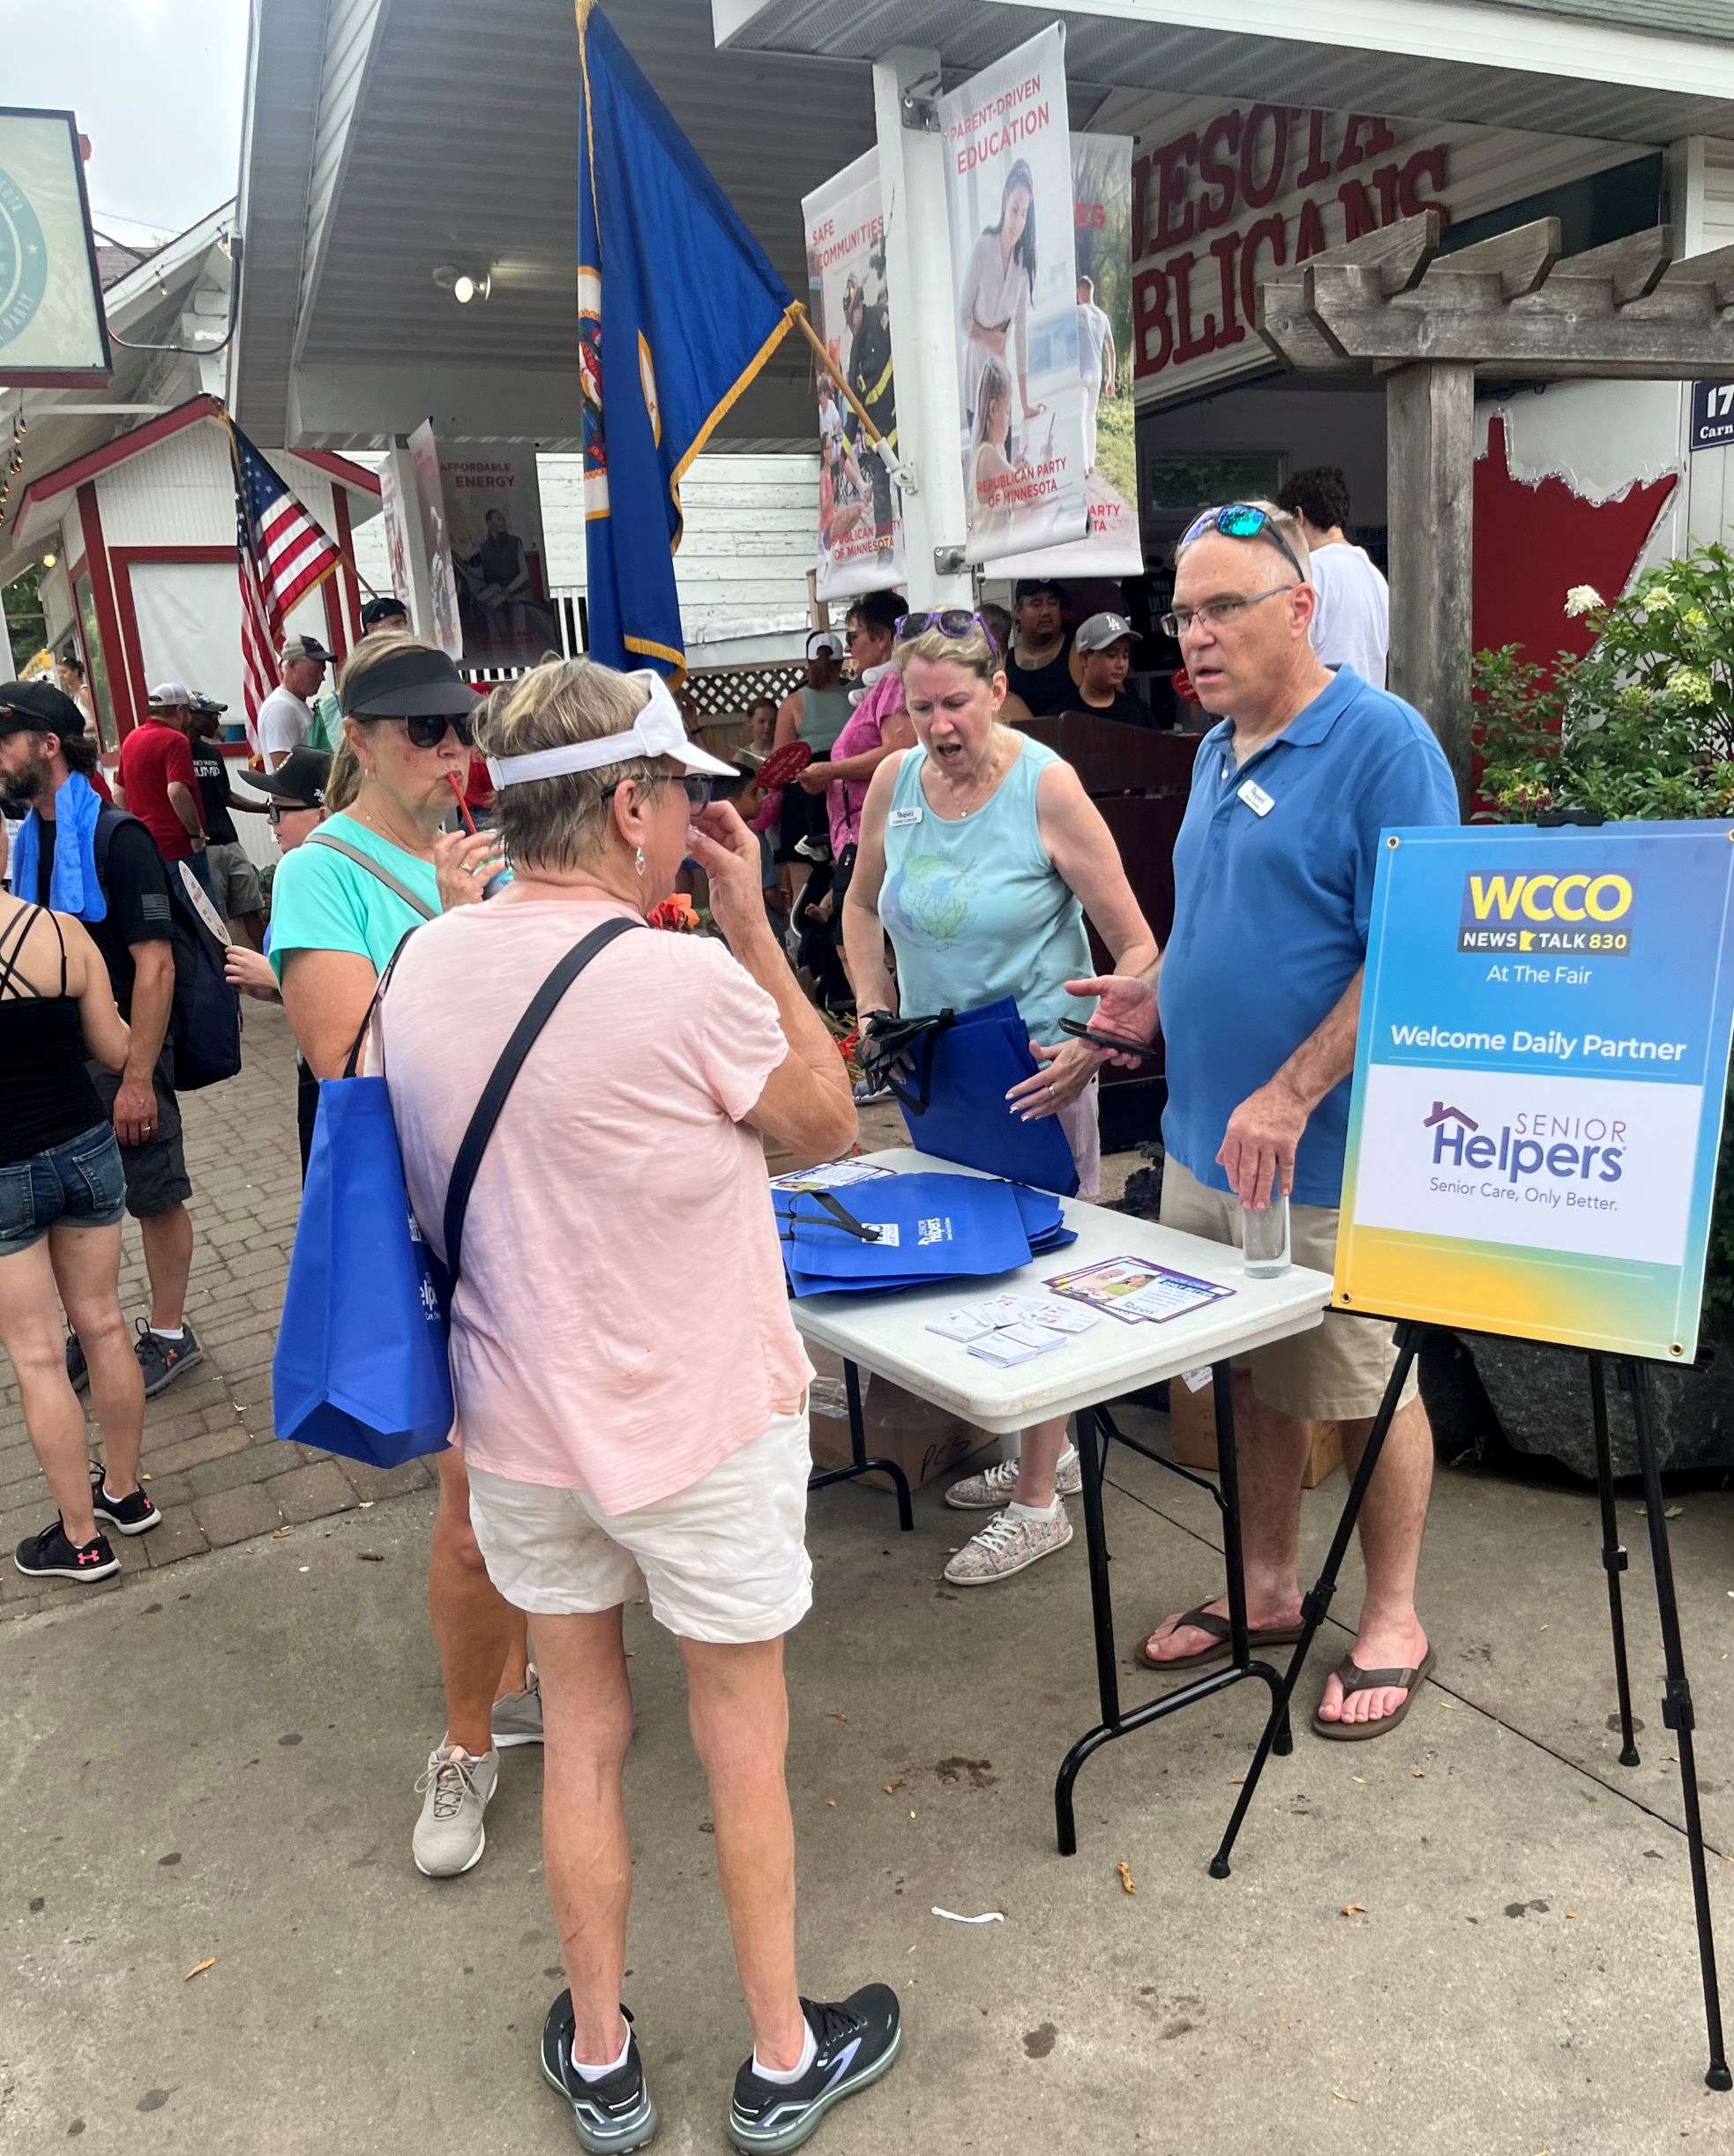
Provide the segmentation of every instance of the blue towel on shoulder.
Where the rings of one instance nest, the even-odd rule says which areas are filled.
[[[94,924],[107,917],[107,902],[97,877],[94,854],[96,824],[103,802],[84,775],[71,774],[55,795],[56,840],[49,889],[41,900],[53,909]],[[34,901],[40,883],[41,817],[34,809],[19,829],[13,845],[11,872],[13,894]]]

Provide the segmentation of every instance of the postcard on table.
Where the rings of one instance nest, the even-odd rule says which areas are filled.
[[[840,1188],[891,1175],[895,1171],[859,1160],[848,1160],[824,1164],[774,1179],[769,1185],[773,1190],[800,1192]]]
[[[1050,1278],[1046,1283],[1056,1294],[1095,1307],[1127,1323],[1162,1322],[1233,1294],[1232,1287],[1174,1271],[1149,1260],[1124,1256]]]

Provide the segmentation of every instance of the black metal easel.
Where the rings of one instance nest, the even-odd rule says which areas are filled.
[[[1662,1719],[1677,1741],[1709,2048],[1706,2085],[1723,2093],[1734,2087],[1724,2045],[1693,1742],[1694,1716],[1685,1670],[1649,1394],[1648,1364],[1639,1358],[1614,1358],[1632,1399],[1666,1672]],[[1334,1594],[1340,1570],[1425,1327],[1413,1321],[1400,1321],[1396,1330],[1397,1358],[1319,1578],[1302,1601],[1304,1630],[1274,1695],[1273,1707],[1209,1873],[1219,1879],[1230,1876],[1229,1856],[1270,1753],[1289,1749],[1289,1710],[1296,1682]],[[1626,1555],[1617,1536],[1603,1356],[1591,1353],[1589,1367],[1603,1542],[1622,1728],[1621,1764],[1640,1763],[1633,1740],[1619,1574],[1626,1569]]]
[[[856,1478],[876,1469],[891,1477],[897,1499],[901,1532],[912,1532],[914,1526],[909,1488],[903,1469],[892,1460],[867,1456],[858,1368],[855,1362],[846,1360],[843,1365],[848,1414],[852,1458],[849,1466],[812,1473],[809,1477],[808,1490],[815,1491]]]
[[[1072,1855],[1078,1851],[1073,1789],[1085,1761],[1106,1744],[1253,1676],[1267,1683],[1274,1699],[1267,1734],[1277,1752],[1287,1755],[1292,1744],[1288,1719],[1288,1690],[1270,1664],[1252,1660],[1247,1630],[1231,1370],[1229,1362],[1218,1362],[1212,1370],[1221,1487],[1127,1436],[1117,1429],[1105,1406],[1080,1409],[1076,1415],[1101,1720],[1073,1744],[1060,1766],[1054,1792],[1059,1854]],[[1222,1514],[1230,1634],[1229,1663],[1174,1690],[1128,1711],[1120,1705],[1102,1488],[1109,1442],[1116,1442],[1208,1492]]]

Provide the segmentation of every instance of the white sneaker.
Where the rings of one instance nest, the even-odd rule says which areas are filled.
[[[527,1671],[525,1690],[497,1699],[491,1709],[490,1731],[496,1750],[544,1742],[542,1708],[538,1675],[533,1666]]]
[[[1063,1507],[1057,1503],[1050,1518],[1032,1518],[1004,1511],[959,1550],[945,1569],[945,1579],[955,1585],[985,1585],[1010,1577],[1064,1548],[1073,1538],[1073,1529]]]
[[[447,1744],[430,1753],[426,1770],[415,1787],[425,1797],[411,1844],[416,1869],[430,1877],[456,1876],[467,1872],[480,1860],[485,1846],[484,1813],[497,1782],[498,1754],[497,1748],[479,1757],[468,1755],[459,1746]]]
[[[1019,1461],[1013,1458],[953,1484],[945,1493],[945,1503],[958,1510],[993,1510],[1011,1502],[1019,1470]],[[1074,1445],[1067,1444],[1060,1458],[1056,1472],[1056,1491],[1061,1496],[1073,1496],[1081,1493],[1080,1459]]]

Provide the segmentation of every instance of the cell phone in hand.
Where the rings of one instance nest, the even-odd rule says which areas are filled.
[[[1162,1050],[1154,1043],[1139,1041],[1100,1030],[1077,1019],[1063,1018],[1060,1022],[1060,1031],[1104,1049],[1145,1060],[1159,1060]]]

